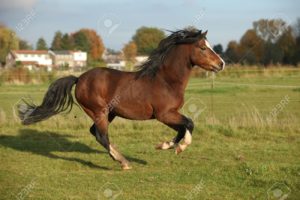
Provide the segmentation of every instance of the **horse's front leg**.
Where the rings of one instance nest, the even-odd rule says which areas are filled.
[[[156,149],[166,150],[169,149],[173,149],[175,147],[175,143],[174,140],[176,137],[174,139],[170,141],[166,141],[158,144],[156,147]]]
[[[194,124],[192,120],[177,112],[167,112],[169,113],[162,114],[157,116],[157,119],[168,126],[177,131],[177,135],[176,136],[173,140],[161,143],[156,146],[157,149],[171,149],[176,147],[176,149],[175,153],[178,154],[185,150],[187,146],[191,144],[192,140],[192,134],[194,126]],[[183,138],[183,140],[182,144],[178,143],[182,140]]]

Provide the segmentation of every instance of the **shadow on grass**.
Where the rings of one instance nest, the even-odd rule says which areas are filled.
[[[109,154],[105,151],[101,151],[93,149],[86,145],[82,143],[75,141],[68,140],[71,138],[76,138],[76,136],[64,134],[60,134],[53,132],[45,131],[43,132],[32,129],[20,129],[18,136],[0,136],[0,145],[14,149],[19,151],[28,152],[35,154],[44,156],[53,159],[60,159],[68,161],[77,162],[88,167],[98,169],[109,170],[109,168],[96,165],[91,162],[83,160],[79,158],[73,158],[55,155],[51,152],[74,152],[90,154],[93,153],[98,153]],[[148,163],[146,161],[126,156],[127,160],[146,165]]]
[[[0,136],[0,145],[4,146],[20,151],[29,152],[35,154],[44,156],[53,159],[60,159],[75,162],[81,163],[83,165],[93,168],[107,170],[110,168],[103,167],[96,165],[91,162],[86,161],[79,158],[73,158],[55,155],[51,152],[69,152],[88,153],[86,154],[95,153],[105,153],[107,152],[100,151],[93,149],[82,143],[70,141],[68,138],[75,137],[70,135],[64,135],[52,132],[47,132],[49,131],[42,132],[32,129],[20,129],[18,136]]]
[[[147,161],[135,158],[125,155],[124,155],[126,159],[130,162],[133,162],[138,163],[143,165],[147,165]]]

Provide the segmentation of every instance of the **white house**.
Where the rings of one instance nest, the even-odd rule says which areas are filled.
[[[63,66],[67,65],[67,66],[72,68],[75,67],[82,67],[86,66],[87,62],[87,54],[86,52],[78,51],[62,50],[54,51],[50,50],[49,53],[50,54],[53,61],[53,66],[57,68],[61,66]]]
[[[16,65],[18,62],[25,67],[26,67],[31,70],[31,69],[41,67],[47,67],[47,69],[51,69],[52,65],[52,60],[49,54],[48,55],[48,51],[40,50],[14,50],[10,51],[6,58],[6,62],[8,66],[11,65]]]
[[[103,60],[106,62],[107,66],[107,67],[119,70],[123,70],[125,68],[126,64],[126,63],[123,58],[122,52],[113,52],[107,51],[106,48],[102,56]]]
[[[134,64],[139,65],[147,61],[148,57],[149,56],[137,56],[135,57],[136,63]]]
[[[51,50],[48,52],[51,57],[53,63],[53,67],[56,68],[62,67],[64,66],[73,67],[74,65],[73,56],[71,52],[67,50],[64,50],[54,51]]]
[[[72,51],[73,58],[74,64],[74,66],[81,67],[86,66],[87,62],[86,64],[87,60],[87,54],[86,52],[78,51]]]
[[[119,61],[118,61],[114,63],[111,62],[107,63],[107,67],[114,69],[121,70],[123,70],[125,68],[126,64],[126,62],[122,60],[121,60]]]
[[[66,65],[70,67],[81,67],[86,66],[87,62],[87,54],[86,52],[78,51],[73,51],[63,50],[59,51],[33,50],[12,50],[14,51],[10,51],[6,58],[6,66],[11,67],[9,66],[14,66],[18,64],[28,68],[30,70],[35,69],[33,68],[46,67],[47,69],[48,70],[52,70],[53,66],[55,68]]]

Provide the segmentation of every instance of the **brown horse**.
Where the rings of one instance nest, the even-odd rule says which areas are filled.
[[[159,149],[168,149],[175,148],[177,154],[185,150],[187,146],[191,144],[194,125],[191,119],[179,113],[179,109],[183,106],[184,100],[184,93],[191,71],[194,66],[198,66],[209,71],[217,72],[223,69],[225,65],[224,61],[213,51],[206,39],[207,32],[203,33],[195,29],[185,29],[174,32],[160,42],[158,48],[153,51],[147,62],[142,65],[140,70],[135,72],[126,72],[105,68],[95,68],[84,73],[80,77],[70,76],[59,79],[54,82],[50,85],[41,105],[37,106],[31,103],[26,102],[19,106],[19,115],[23,124],[31,124],[48,118],[63,111],[71,111],[73,102],[72,93],[72,86],[76,83],[75,94],[76,100],[83,109],[91,118],[94,122],[90,129],[91,134],[95,136],[97,141],[106,148],[110,156],[115,160],[119,161],[123,169],[130,169],[129,163],[123,155],[110,143],[108,135],[108,126],[116,116],[133,120],[141,120],[156,119],[176,131],[177,135],[173,140],[161,143],[156,147]],[[182,144],[178,143],[183,139]]]

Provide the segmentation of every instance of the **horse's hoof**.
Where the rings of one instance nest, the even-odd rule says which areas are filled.
[[[180,154],[183,150],[179,144],[176,148],[175,153],[176,155]]]
[[[133,168],[127,164],[126,165],[122,165],[122,169],[125,170],[129,170]]]
[[[155,148],[159,150],[165,150],[174,148],[174,143],[172,142],[165,142],[158,144]]]
[[[161,143],[157,145],[156,144],[155,149],[160,150],[164,149],[162,148],[164,143]]]

